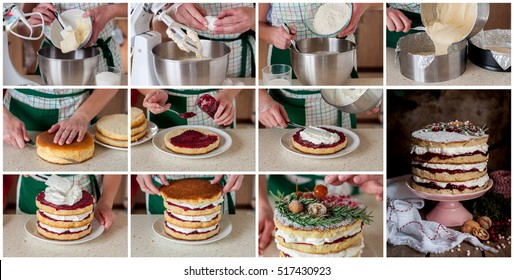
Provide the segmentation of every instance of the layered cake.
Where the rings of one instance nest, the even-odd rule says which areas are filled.
[[[112,146],[124,148],[128,147],[128,130],[127,126],[128,122],[128,116],[125,114],[114,114],[105,116],[99,119],[96,125],[96,129],[95,136],[97,140],[105,144]]]
[[[275,238],[276,245],[280,252],[280,257],[361,257],[364,241],[362,233],[364,223],[369,223],[371,219],[370,215],[366,213],[365,206],[355,199],[349,196],[343,196],[328,194],[326,186],[317,185],[313,193],[293,193],[278,201],[274,213],[274,221],[276,229]]]
[[[93,157],[94,151],[94,142],[92,136],[86,132],[82,141],[78,142],[75,140],[70,144],[59,145],[54,143],[55,133],[50,133],[47,130],[36,137],[37,154],[44,160],[52,163],[63,164],[71,164],[83,162]]]
[[[218,147],[220,143],[219,136],[215,133],[209,130],[200,128],[183,128],[181,129],[176,129],[171,131],[166,134],[164,139],[165,145],[168,149],[176,153],[194,155],[205,154],[214,150]]]
[[[136,107],[131,107],[131,142],[134,142],[139,140],[144,137],[147,133],[147,127],[148,123],[143,111],[143,110],[140,109]]]
[[[487,172],[488,150],[486,129],[474,125],[469,122],[452,121],[447,123],[434,123],[412,133],[412,143],[411,154],[413,155],[412,166],[413,179],[412,186],[415,190],[433,194],[460,194],[480,191],[486,187],[489,180]]]
[[[163,198],[166,210],[164,214],[165,221],[164,226],[166,233],[174,238],[182,240],[204,240],[215,236],[219,231],[219,224],[222,214],[222,205],[223,199],[221,186],[217,184],[211,184],[208,180],[196,179],[182,179],[170,182],[169,186],[164,186],[160,188],[160,192]]]
[[[91,233],[92,228],[91,223],[94,218],[93,207],[94,203],[94,199],[92,195],[78,186],[73,184],[69,181],[53,174],[46,182],[47,188],[36,196],[36,205],[39,209],[36,213],[37,221],[37,229],[38,233],[47,238],[57,240],[76,240],[84,237]]]
[[[344,149],[347,145],[347,136],[341,131],[324,127],[316,127],[310,126],[306,128],[298,130],[292,137],[293,147],[298,150],[304,153],[321,155],[332,154]]]

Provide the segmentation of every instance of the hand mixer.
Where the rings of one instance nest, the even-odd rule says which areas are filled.
[[[133,60],[132,65],[138,67],[132,67],[132,85],[140,86],[159,85],[154,70],[152,54],[152,49],[156,46],[162,43],[162,38],[160,33],[155,31],[150,31],[150,26],[153,15],[157,15],[157,19],[165,23],[168,27],[166,33],[171,34],[175,37],[173,40],[188,50],[185,51],[192,51],[196,53],[200,51],[200,49],[196,42],[191,39],[186,33],[195,32],[187,26],[178,23],[171,18],[168,13],[176,11],[180,4],[174,4],[168,8],[166,3],[134,3],[130,12],[131,22],[131,33],[133,36],[131,39]]]
[[[44,19],[42,14],[38,12],[27,13],[23,13],[16,4],[6,4],[3,5],[4,30],[3,35],[3,49],[4,53],[3,74],[4,85],[10,86],[25,85],[37,85],[37,84],[19,74],[10,59],[8,47],[8,34],[9,32],[17,37],[21,38],[21,39],[33,41],[41,39],[44,34],[43,32],[44,24]],[[25,36],[16,32],[13,28],[20,23],[26,27],[29,31],[29,35]],[[40,24],[31,25],[27,19],[29,16],[36,16],[40,18],[41,22]],[[41,28],[40,34],[36,34],[35,28]],[[14,19],[11,22],[10,19]]]

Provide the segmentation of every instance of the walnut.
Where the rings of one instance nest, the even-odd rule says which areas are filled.
[[[304,211],[304,207],[303,205],[300,201],[296,200],[292,200],[289,204],[288,207],[291,212],[296,214],[300,213]]]
[[[468,225],[464,225],[462,226],[460,231],[464,233],[467,233],[472,234],[472,230],[475,228]]]
[[[468,226],[472,228],[479,227],[481,227],[479,226],[481,225],[473,220],[468,220],[470,221],[466,221],[463,225],[464,226]]]
[[[480,225],[483,228],[487,230],[492,226],[492,221],[489,217],[485,216],[484,216],[477,218],[477,221]]]
[[[326,206],[320,203],[312,203],[308,208],[308,212],[311,216],[315,217],[319,217],[324,215],[327,213],[327,209]]]
[[[483,228],[479,227],[475,227],[472,232],[474,236],[475,236],[479,239],[485,241],[489,239],[490,237],[488,231]]]

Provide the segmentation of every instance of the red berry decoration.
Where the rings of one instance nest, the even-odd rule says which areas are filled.
[[[318,198],[319,199],[323,199],[327,196],[328,192],[328,190],[326,186],[321,185],[317,185],[314,189],[314,197]]]
[[[311,199],[314,198],[314,194],[311,192],[307,192],[303,194],[303,198],[307,199]]]
[[[434,126],[432,130],[435,132],[438,132],[439,131],[439,127],[436,126],[435,128]]]
[[[296,192],[297,199],[301,198],[303,196],[303,192],[297,191],[299,192]]]

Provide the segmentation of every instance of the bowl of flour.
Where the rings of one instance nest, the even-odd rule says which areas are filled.
[[[340,31],[347,27],[351,19],[352,13],[352,5],[349,3],[326,3],[319,5],[307,5],[302,8],[302,20],[308,29],[317,36],[324,37],[332,37],[338,35]]]

